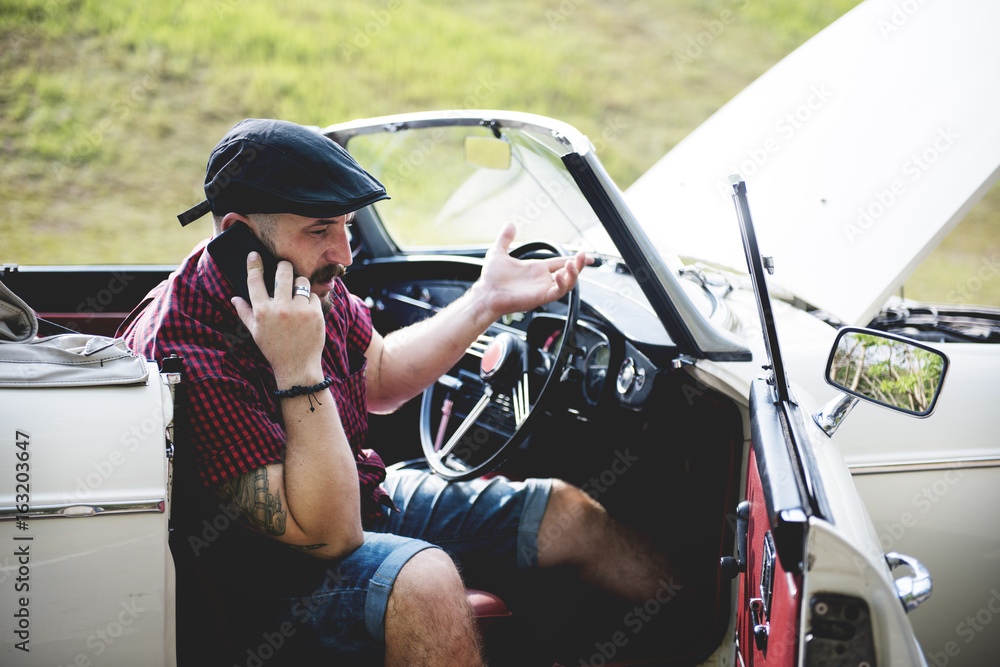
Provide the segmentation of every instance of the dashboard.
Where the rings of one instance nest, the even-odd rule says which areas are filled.
[[[675,355],[663,328],[653,314],[628,303],[617,284],[612,287],[581,277],[581,308],[564,366],[549,383],[554,400],[546,401],[550,409],[565,411],[585,421],[607,408],[623,407],[633,410],[643,409],[651,393],[656,375]],[[556,301],[529,312],[508,314],[492,325],[467,352],[451,374],[453,387],[461,386],[468,397],[458,396],[454,408],[459,415],[469,409],[483,386],[478,376],[478,363],[490,342],[503,333],[513,334],[527,343],[532,397],[537,396],[555,361],[554,353],[566,329],[567,302]],[[376,329],[384,333],[431,316],[464,294],[474,279],[413,276],[407,279],[348,284],[352,291],[364,299],[371,312]],[[615,323],[620,319],[630,332],[624,333]]]

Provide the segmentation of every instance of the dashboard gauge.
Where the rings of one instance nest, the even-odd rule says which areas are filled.
[[[592,347],[584,360],[583,369],[583,390],[584,396],[589,403],[596,404],[600,396],[607,375],[610,358],[610,348],[607,342],[601,341]]]
[[[620,395],[625,395],[631,389],[636,377],[636,368],[634,360],[629,356],[623,363],[619,371],[617,378],[617,389]]]

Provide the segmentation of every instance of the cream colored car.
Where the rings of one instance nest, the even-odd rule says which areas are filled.
[[[453,370],[396,414],[371,416],[369,441],[388,463],[422,459],[442,477],[462,480],[497,470],[513,476],[556,475],[580,486],[683,563],[701,593],[693,604],[676,600],[670,587],[623,615],[570,584],[529,579],[497,591],[481,621],[493,665],[750,665],[920,665],[960,659],[992,641],[984,630],[952,657],[947,645],[920,643],[910,621],[951,592],[923,553],[902,545],[930,525],[931,515],[887,515],[905,530],[889,545],[882,525],[890,502],[859,496],[871,480],[907,477],[883,466],[927,465],[915,446],[947,414],[952,396],[986,401],[982,386],[963,378],[967,349],[946,341],[930,346],[871,329],[843,331],[805,306],[820,294],[783,283],[792,263],[781,241],[814,233],[775,233],[772,221],[786,219],[781,204],[854,211],[854,201],[820,193],[832,181],[804,166],[839,155],[840,141],[813,139],[804,123],[791,142],[769,151],[768,133],[777,130],[766,106],[753,123],[736,99],[734,133],[710,140],[713,127],[727,127],[725,111],[625,195],[610,181],[588,139],[565,123],[524,113],[470,110],[391,116],[316,128],[349,150],[394,196],[358,212],[353,229],[354,263],[344,282],[369,305],[376,327],[383,333],[426,317],[461,295],[478,275],[483,254],[504,222],[518,224],[519,257],[583,249],[596,258],[569,299],[498,320]],[[0,282],[28,305],[6,296],[0,331],[0,524],[0,661],[5,665],[193,665],[224,644],[225,636],[203,632],[227,610],[190,565],[235,518],[221,513],[196,545],[170,540],[170,466],[186,450],[171,438],[172,395],[183,390],[183,363],[155,369],[106,336],[173,267],[4,267]],[[850,83],[874,93],[860,66],[838,86],[823,88],[824,47],[877,70],[878,45],[857,35],[878,30],[878,12],[892,12],[891,2],[862,5],[774,71],[791,73],[782,85],[761,83],[771,109],[783,103],[778,90],[817,115],[845,99],[839,118],[875,117],[871,95],[856,98]],[[217,664],[279,665],[295,627],[279,635],[265,629]],[[833,280],[853,302],[876,278],[813,257],[804,273],[818,288]],[[957,14],[972,50],[991,6],[969,25],[966,1],[921,6],[912,29],[926,17],[941,29]],[[683,262],[690,228],[713,236],[703,249],[732,273]],[[913,429],[913,446],[891,459],[886,439],[894,429]],[[877,305],[828,312],[845,323],[869,324]],[[941,508],[984,468],[960,468],[963,478],[938,497]],[[861,427],[876,412],[872,399],[896,407],[879,429]],[[798,177],[786,187],[765,176],[764,167],[783,164]],[[823,380],[826,366],[854,369],[836,391]],[[484,363],[484,349],[503,344],[502,370]],[[994,557],[962,573],[988,583]],[[744,160],[757,143],[769,157],[758,171]],[[868,170],[882,153],[852,134],[872,155],[851,162]],[[176,608],[178,588],[202,594],[193,606]],[[843,215],[790,216],[839,226]],[[964,143],[955,140],[946,155],[964,163]],[[910,265],[883,247],[874,255],[892,264]],[[992,152],[997,129],[973,143]],[[58,337],[51,322],[86,333]],[[975,524],[987,535],[994,525],[984,514]],[[973,604],[991,605],[988,584]],[[977,62],[997,63],[989,46]],[[911,406],[903,385],[923,397]]]
[[[935,595],[910,617],[931,665],[993,665],[1000,654],[1000,634],[990,621],[1000,610],[1000,523],[991,514],[1000,504],[1000,415],[994,404],[1000,369],[1000,311],[982,306],[919,303],[897,297],[905,280],[996,181],[1000,171],[1000,98],[993,82],[1000,67],[1000,46],[992,30],[1000,18],[1000,5],[986,0],[963,0],[941,3],[868,0],[767,72],[668,154],[626,192],[626,199],[658,247],[671,253],[742,271],[742,250],[731,237],[731,204],[723,186],[730,169],[741,170],[751,190],[762,250],[773,258],[777,319],[791,376],[822,402],[836,394],[823,380],[823,355],[840,325],[868,326],[917,338],[944,350],[952,361],[947,389],[935,414],[926,420],[900,420],[883,409],[858,407],[836,437],[874,523],[883,550],[899,549],[919,557],[934,577]],[[955,303],[975,304],[982,284],[1000,279],[1000,239],[994,239],[969,261],[966,278],[946,287]],[[701,274],[718,291],[741,278],[701,268]]]

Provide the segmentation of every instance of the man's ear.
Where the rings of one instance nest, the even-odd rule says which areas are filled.
[[[253,226],[250,222],[247,216],[234,212],[230,212],[223,217],[220,223],[220,232],[224,232],[236,222],[241,221],[247,224],[252,230]]]

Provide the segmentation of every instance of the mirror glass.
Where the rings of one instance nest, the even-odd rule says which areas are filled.
[[[841,390],[884,406],[918,416],[928,416],[932,412],[945,375],[948,359],[943,353],[912,340],[878,331],[849,328],[840,330],[826,369],[827,381]]]
[[[512,151],[510,143],[498,138],[478,136],[466,136],[464,144],[466,162],[471,166],[490,169],[505,170],[510,168]]]

